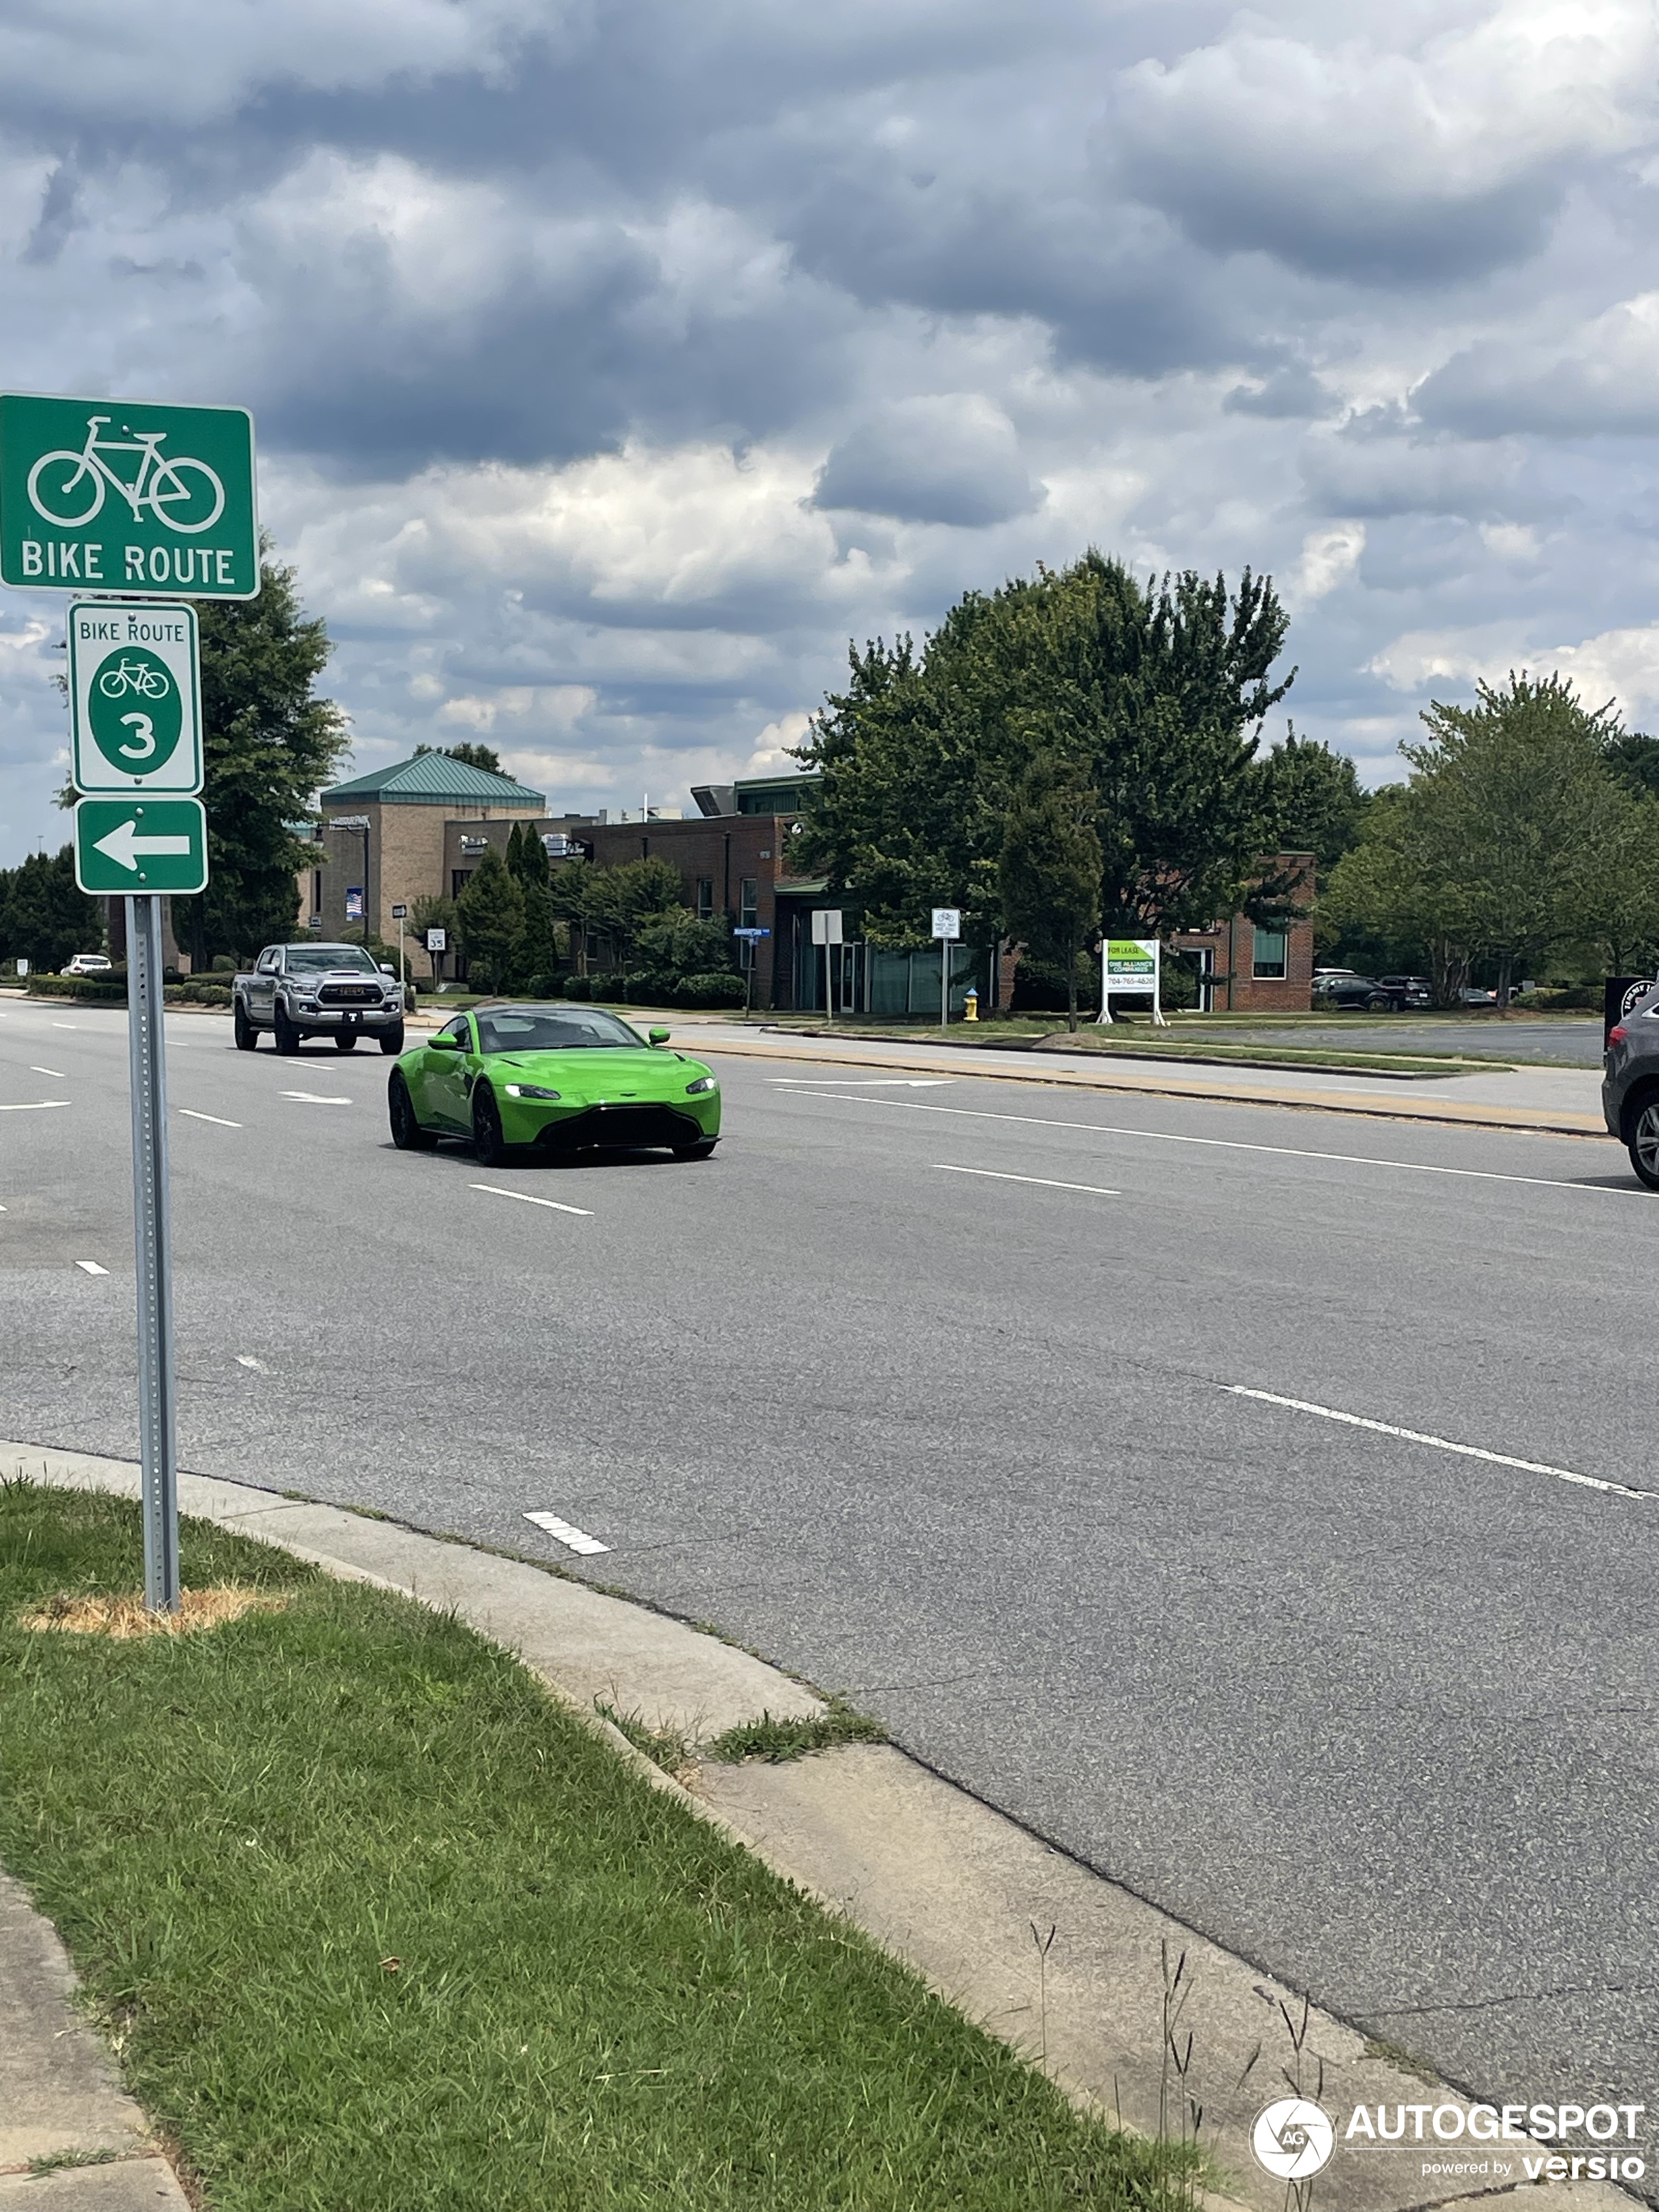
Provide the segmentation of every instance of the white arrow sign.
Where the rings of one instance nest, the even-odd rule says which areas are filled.
[[[188,836],[138,835],[135,820],[130,819],[120,823],[94,846],[94,849],[104,854],[118,865],[136,873],[140,856],[188,854],[191,851],[191,842]]]

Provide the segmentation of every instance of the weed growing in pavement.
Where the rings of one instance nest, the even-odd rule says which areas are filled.
[[[886,1732],[877,1720],[858,1712],[841,1698],[830,1696],[823,1712],[808,1717],[780,1718],[765,1712],[756,1721],[741,1723],[724,1732],[702,1748],[707,1758],[723,1763],[739,1763],[749,1759],[780,1763],[851,1742],[879,1743],[887,1741]]]
[[[1040,2061],[1046,2071],[1048,2061],[1047,2027],[1047,1972],[1048,1959],[1057,1936],[1057,1926],[1052,1923],[1046,1936],[1042,1935],[1035,1923],[1030,1923],[1030,1932],[1038,1954],[1040,2035]]]
[[[28,2160],[24,2170],[31,2177],[40,2177],[64,2171],[117,2162],[120,2154],[111,2148],[84,2149],[68,2148],[58,2151],[40,2154]]]
[[[635,1711],[625,1713],[605,1700],[594,1699],[594,1710],[614,1727],[632,1747],[670,1775],[678,1775],[693,1763],[692,1750],[685,1736],[675,1730],[653,1728]]]
[[[1158,2142],[1168,2200],[1174,2206],[1194,2212],[1200,2197],[1204,2162],[1200,2142],[1204,2109],[1193,2094],[1188,2083],[1195,2045],[1193,2031],[1182,2032],[1182,2020],[1194,1986],[1184,1948],[1171,1969],[1168,1941],[1160,1938],[1162,1989]]]

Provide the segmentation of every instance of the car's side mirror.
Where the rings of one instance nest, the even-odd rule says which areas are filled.
[[[462,1040],[458,1036],[446,1033],[440,1033],[433,1036],[429,1041],[432,1048],[457,1052],[462,1048]]]
[[[667,1043],[672,1034],[668,1028],[660,1026],[653,1026],[647,1031],[648,1042],[653,1046]]]
[[[394,969],[390,965],[381,964],[379,972],[382,975],[395,981],[396,977]]]

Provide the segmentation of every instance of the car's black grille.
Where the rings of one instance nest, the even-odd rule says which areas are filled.
[[[318,992],[319,1004],[331,1006],[380,1004],[381,994],[378,987],[370,985],[325,984]]]
[[[561,1151],[596,1147],[671,1146],[697,1143],[704,1134],[699,1124],[690,1115],[664,1105],[603,1105],[551,1122],[536,1139],[540,1148]]]

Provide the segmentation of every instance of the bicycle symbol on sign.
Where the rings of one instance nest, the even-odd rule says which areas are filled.
[[[171,688],[169,678],[162,667],[132,662],[124,658],[116,666],[102,669],[98,678],[98,689],[103,696],[117,700],[131,691],[137,696],[155,698],[166,697]]]
[[[125,439],[100,438],[99,432],[112,418],[95,414],[88,419],[88,437],[82,450],[60,449],[40,455],[28,472],[27,490],[31,503],[46,522],[70,529],[91,522],[101,509],[109,487],[127,501],[136,522],[146,507],[155,521],[179,534],[196,534],[210,527],[222,513],[226,501],[223,484],[214,470],[200,459],[186,456],[164,457],[157,451],[167,432],[131,433]],[[103,457],[112,453],[141,454],[136,481],[129,484]]]

